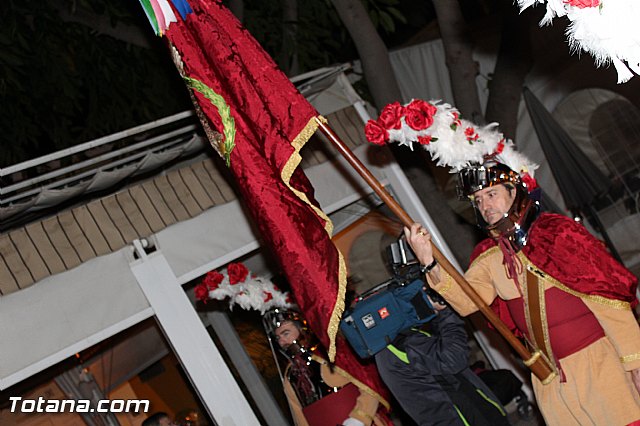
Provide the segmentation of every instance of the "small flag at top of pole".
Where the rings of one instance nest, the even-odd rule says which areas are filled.
[[[139,0],[140,3],[156,35],[161,36],[165,33],[169,26],[173,22],[177,22],[177,18],[171,6],[172,5],[178,12],[183,20],[186,19],[186,15],[192,13],[192,9],[187,0]]]

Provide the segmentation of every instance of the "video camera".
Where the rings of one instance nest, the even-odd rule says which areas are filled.
[[[393,271],[393,277],[358,296],[351,307],[347,308],[340,323],[341,330],[358,355],[363,358],[371,357],[390,344],[401,331],[424,324],[437,316],[430,301],[445,304],[444,299],[436,292],[429,287],[420,271],[420,265],[404,237],[400,236],[397,241],[391,244],[387,249],[390,265]]]
[[[402,281],[412,281],[415,279],[420,278],[420,265],[415,256],[411,248],[408,244],[404,236],[400,236],[396,241],[387,247],[387,252],[390,266],[396,279]]]
[[[386,250],[389,259],[389,263],[393,272],[394,279],[402,283],[408,283],[418,279],[425,279],[420,270],[421,266],[410,246],[409,246],[403,233],[396,241],[388,246]],[[426,292],[433,302],[443,304],[447,304],[441,295],[425,284]]]

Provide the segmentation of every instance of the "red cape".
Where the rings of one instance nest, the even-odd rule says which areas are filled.
[[[633,308],[638,302],[636,295],[637,279],[633,274],[610,255],[605,246],[588,232],[584,226],[565,216],[543,212],[533,223],[529,231],[529,240],[522,250],[524,255],[539,269],[573,290],[588,295],[596,295],[611,299],[629,302]],[[491,306],[509,328],[516,329],[502,298],[497,298]],[[493,239],[486,239],[476,246],[471,256],[471,262],[488,249],[497,245]]]

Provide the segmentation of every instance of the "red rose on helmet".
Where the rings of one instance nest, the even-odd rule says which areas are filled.
[[[429,127],[433,124],[433,115],[438,111],[435,107],[427,102],[420,100],[413,100],[405,109],[405,120],[408,126],[417,131],[423,130]]]
[[[411,102],[407,107],[407,108],[420,110],[428,116],[432,118],[437,112],[437,108],[430,103],[422,100],[416,99]]]
[[[203,281],[203,283],[206,287],[208,290],[212,290],[217,289],[219,285],[225,277],[220,273],[216,271],[210,271],[205,277]]]
[[[404,107],[397,102],[395,102],[385,106],[380,114],[377,122],[387,129],[401,129],[401,122],[400,120],[404,112]]]
[[[453,111],[452,113],[453,117],[453,120],[451,125],[450,126],[451,129],[455,131],[459,125],[460,126],[461,126],[461,122],[459,113],[457,111]]]
[[[565,0],[564,3],[573,6],[580,8],[595,7],[599,6],[600,2],[599,0]]]
[[[227,270],[229,277],[229,281],[232,286],[238,283],[243,282],[246,278],[249,272],[247,268],[241,263],[232,263],[228,266]]]
[[[417,131],[424,130],[433,124],[433,117],[429,116],[422,111],[418,109],[410,109],[406,108],[405,121],[409,127]]]
[[[470,142],[477,140],[478,140],[479,136],[478,135],[473,127],[467,127],[464,132],[467,139]]]
[[[204,283],[199,283],[194,289],[194,294],[197,300],[199,300],[205,302],[205,304],[208,299],[209,293],[209,291]]]
[[[426,136],[418,136],[418,142],[422,145],[428,145],[431,143],[432,139],[432,137],[428,135]]]
[[[530,192],[538,187],[537,181],[531,176],[527,173],[520,177],[522,181],[526,187],[528,193],[529,192]]]
[[[374,120],[369,120],[365,126],[365,135],[368,141],[377,145],[383,145],[389,140],[389,136],[388,132],[381,124]]]

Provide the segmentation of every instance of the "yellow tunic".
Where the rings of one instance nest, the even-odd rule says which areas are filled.
[[[629,304],[596,296],[589,296],[571,290],[547,275],[547,279],[539,279],[545,290],[555,287],[581,298],[594,315],[604,330],[606,336],[583,349],[560,360],[566,381],[562,382],[557,378],[545,386],[533,375],[532,381],[538,405],[548,425],[568,426],[573,425],[626,425],[640,419],[640,397],[631,380],[629,371],[640,367],[640,330],[631,310]],[[503,255],[498,247],[493,247],[482,254],[474,261],[465,275],[466,279],[488,305],[497,297],[507,301],[521,296],[515,282],[507,277],[503,262]],[[449,274],[440,268],[440,277],[428,276],[430,284],[463,316],[473,313],[478,309]],[[525,266],[531,262],[521,253],[517,253]],[[525,273],[518,277],[519,283],[525,283]]]

